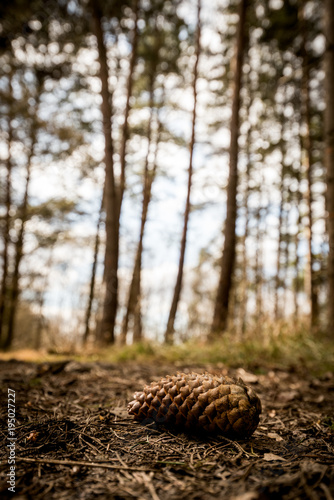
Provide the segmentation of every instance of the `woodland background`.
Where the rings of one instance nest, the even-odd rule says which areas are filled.
[[[238,343],[294,338],[293,350],[307,340],[310,350],[315,353],[315,339],[331,338],[334,327],[334,188],[333,129],[334,10],[332,0],[242,0],[238,2],[230,0],[135,0],[102,2],[98,0],[16,0],[0,6],[0,229],[1,233],[0,338],[2,349],[26,347],[59,351],[83,346],[162,342],[213,341],[227,336]]]

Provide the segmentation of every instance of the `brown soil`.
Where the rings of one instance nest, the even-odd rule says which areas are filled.
[[[262,401],[263,411],[259,427],[248,441],[233,442],[218,436],[209,438],[175,433],[171,430],[142,426],[127,415],[126,404],[132,397],[133,392],[152,380],[176,371],[176,367],[132,364],[114,365],[103,363],[82,364],[73,361],[41,364],[10,361],[0,363],[1,389],[1,456],[0,498],[41,499],[129,499],[236,499],[240,500],[291,499],[334,500],[334,377],[331,372],[320,378],[301,372],[287,372],[276,369],[257,375],[241,370],[230,370],[229,374],[239,376],[256,390]],[[16,426],[14,431],[16,440],[11,442],[7,425],[8,411],[8,388],[15,391]],[[8,445],[15,442],[15,494],[8,491],[9,483]],[[204,367],[182,366],[177,370],[202,372]],[[205,370],[217,373],[217,368],[205,366]]]

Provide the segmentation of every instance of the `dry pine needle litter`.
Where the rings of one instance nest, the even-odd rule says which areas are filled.
[[[241,439],[251,436],[258,426],[261,409],[261,402],[257,394],[240,379],[236,380],[227,376],[215,376],[207,373],[203,374],[191,373],[179,373],[175,375],[165,377],[144,387],[143,391],[134,393],[134,400],[128,404],[128,413],[134,415],[135,419],[145,424],[154,422],[165,425],[171,428],[193,432],[216,433],[232,439]]]

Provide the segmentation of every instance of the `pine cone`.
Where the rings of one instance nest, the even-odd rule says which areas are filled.
[[[194,373],[189,374],[179,373],[177,375],[165,377],[144,387],[144,391],[133,394],[135,399],[128,404],[128,413],[134,415],[136,420],[146,424],[154,422],[174,428],[187,430],[193,432],[219,433],[229,438],[240,438],[249,437],[257,428],[261,411],[261,404],[260,400],[254,391],[245,385],[241,379],[236,380],[226,376],[219,377],[206,373],[201,375]]]

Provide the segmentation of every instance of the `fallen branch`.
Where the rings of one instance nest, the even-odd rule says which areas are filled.
[[[68,466],[76,466],[97,467],[118,470],[136,471],[140,471],[149,472],[153,469],[138,467],[111,465],[107,463],[92,462],[82,461],[64,460],[50,459],[37,459],[22,457],[16,457],[16,462],[26,462],[40,464],[50,464]]]

